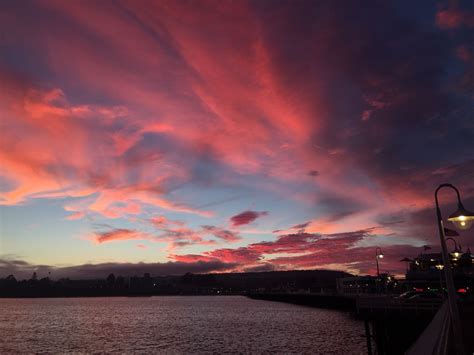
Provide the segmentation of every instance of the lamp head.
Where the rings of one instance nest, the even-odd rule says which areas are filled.
[[[458,205],[458,209],[453,213],[449,216],[447,220],[453,223],[458,229],[465,230],[469,229],[472,225],[474,221],[474,212],[468,211],[470,210],[465,209],[461,202],[459,202]]]

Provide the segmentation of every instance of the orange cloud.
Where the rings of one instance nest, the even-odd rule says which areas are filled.
[[[139,141],[143,132],[137,131],[126,116],[126,111],[120,108],[85,106],[76,106],[69,104],[63,92],[58,89],[46,91],[28,89],[22,93],[22,84],[11,80],[0,83],[10,105],[2,107],[2,116],[7,118],[3,123],[4,138],[0,143],[0,173],[6,178],[14,182],[12,188],[2,192],[2,204],[15,205],[32,198],[87,197],[88,205],[83,202],[77,210],[73,203],[65,208],[73,213],[68,219],[76,219],[84,216],[86,211],[98,213],[105,217],[116,218],[129,214],[140,214],[143,205],[150,205],[169,210],[210,216],[211,212],[198,210],[181,203],[175,203],[163,198],[162,182],[169,176],[180,175],[179,170],[172,174],[169,164],[163,174],[155,171],[149,173],[145,170],[148,160],[146,156],[141,156],[141,161],[131,163],[123,154]],[[139,173],[141,181],[130,182],[128,176],[131,172]],[[113,129],[118,124],[128,128]],[[98,193],[95,198],[90,198],[94,193]],[[21,140],[17,139],[21,134]]]
[[[100,232],[95,233],[91,238],[95,243],[100,244],[114,241],[135,240],[156,240],[152,235],[134,230],[121,228],[119,229],[113,229],[108,231]]]

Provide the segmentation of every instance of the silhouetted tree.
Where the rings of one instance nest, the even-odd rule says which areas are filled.
[[[3,280],[0,280],[1,281],[0,283],[5,290],[11,290],[16,289],[18,284],[16,279],[13,274],[9,275]]]
[[[184,284],[191,284],[193,281],[193,277],[194,275],[192,273],[188,272],[186,274],[181,277],[181,282]]]
[[[49,277],[45,277],[39,280],[40,284],[45,285],[49,285],[50,283],[51,282]]]
[[[5,280],[6,280],[8,286],[9,285],[16,284],[17,282],[17,281],[13,274],[11,274],[7,276]]]

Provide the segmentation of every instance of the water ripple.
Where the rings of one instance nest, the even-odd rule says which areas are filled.
[[[37,299],[0,299],[0,353],[60,353],[64,354],[105,353],[139,354],[154,353],[179,354],[255,353],[270,354],[289,353],[318,354],[362,354],[366,352],[362,324],[341,312],[309,308],[280,303],[254,300],[238,296],[213,297],[199,296],[195,297],[103,298]]]

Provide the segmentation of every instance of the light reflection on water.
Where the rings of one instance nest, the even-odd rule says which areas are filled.
[[[0,353],[90,353],[94,352],[143,353],[293,353],[329,354],[362,354],[366,352],[362,323],[341,312],[303,307],[288,304],[248,299],[240,296],[187,296],[181,297],[35,299],[0,299]]]

